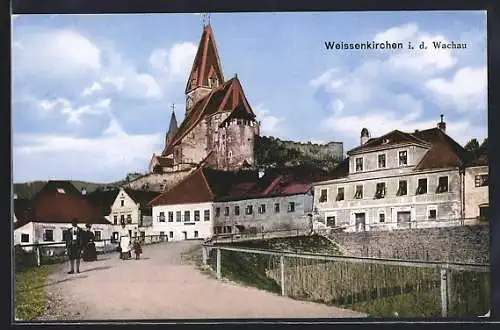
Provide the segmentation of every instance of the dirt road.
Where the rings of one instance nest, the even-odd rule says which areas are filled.
[[[71,318],[88,320],[133,319],[208,319],[235,318],[300,318],[363,317],[364,315],[356,312],[314,303],[298,301],[253,288],[243,286],[225,281],[219,281],[202,273],[192,265],[183,262],[181,254],[200,242],[185,242],[161,244],[143,247],[144,253],[141,260],[119,260],[118,253],[100,256],[100,260],[90,263],[82,263],[80,274],[72,275],[67,274],[65,265],[56,273],[50,276],[47,291],[63,299],[57,304],[64,304],[64,309],[71,311]]]

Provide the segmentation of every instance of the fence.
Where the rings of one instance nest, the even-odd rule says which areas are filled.
[[[19,244],[14,247],[15,251],[15,264],[17,269],[42,265],[43,264],[51,264],[63,262],[67,260],[67,251],[65,242],[51,242],[49,243]],[[104,239],[102,240],[96,240],[95,243],[97,254],[103,254],[116,252],[119,244],[116,240],[108,239]],[[138,237],[142,245],[149,245],[168,241],[167,236],[161,235],[149,235],[142,237]]]
[[[250,232],[227,233],[215,234],[209,239],[205,242],[210,243],[216,244],[219,243],[230,243],[247,240],[266,239],[281,237],[290,237],[306,235],[311,233],[311,230],[295,228],[295,229],[278,230],[272,231]]]
[[[432,262],[322,255],[307,253],[300,254],[277,251],[203,245],[203,262],[216,270],[217,278],[224,276],[279,293],[294,298],[320,302],[352,309],[367,313],[371,316],[427,317],[472,316],[484,315],[489,309],[490,276],[488,264],[476,264]]]

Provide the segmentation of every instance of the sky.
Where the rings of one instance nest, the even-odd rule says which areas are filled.
[[[442,113],[447,124],[447,134],[463,145],[472,137],[481,141],[487,137],[487,80],[486,11],[451,12],[327,12],[305,13],[211,13],[211,23],[226,81],[237,73],[249,102],[261,123],[261,134],[288,140],[323,143],[333,141],[344,142],[344,152],[359,145],[360,130],[365,126],[373,138],[396,129],[407,132],[436,126]],[[109,182],[122,179],[130,172],[145,172],[153,153],[161,153],[173,103],[179,124],[184,117],[185,107],[184,89],[203,28],[202,14],[85,15],[13,15],[12,20],[12,93],[13,167],[14,182],[37,180],[64,179]],[[324,42],[404,42],[404,49],[327,50]],[[432,41],[465,43],[466,49],[434,49]],[[429,47],[425,51],[418,48],[421,40]],[[416,47],[411,50],[406,47],[409,41]]]

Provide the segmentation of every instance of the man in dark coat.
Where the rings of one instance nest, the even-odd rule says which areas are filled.
[[[66,245],[71,268],[68,274],[73,274],[75,271],[75,259],[76,261],[76,272],[78,273],[80,272],[79,268],[80,264],[81,251],[84,246],[84,239],[83,230],[77,225],[78,223],[77,219],[73,219],[71,228],[67,230],[66,235]]]

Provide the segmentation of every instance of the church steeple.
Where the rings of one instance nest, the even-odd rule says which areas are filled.
[[[190,74],[187,83],[185,91],[186,97],[186,115],[188,115],[189,111],[195,103],[209,93],[213,89],[224,83],[224,78],[215,41],[213,32],[210,24],[203,26],[203,32],[200,40],[199,45]]]
[[[165,156],[166,151],[177,131],[178,127],[178,126],[174,109],[175,109],[175,105],[173,103],[171,107],[172,108],[172,112],[168,131],[167,131],[165,139],[165,145],[163,153],[162,151],[162,156]]]

